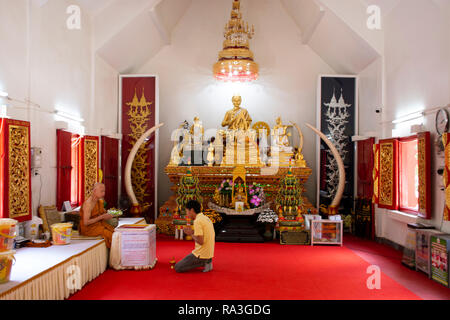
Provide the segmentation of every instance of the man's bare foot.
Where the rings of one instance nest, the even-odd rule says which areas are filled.
[[[203,272],[209,272],[213,270],[213,266],[211,261],[210,263],[207,263],[204,268]]]

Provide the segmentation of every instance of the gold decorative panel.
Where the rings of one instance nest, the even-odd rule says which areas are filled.
[[[427,205],[427,185],[426,187],[427,182],[426,161],[426,154],[425,137],[423,137],[418,139],[418,165],[419,187],[418,185],[419,197],[418,201],[419,207],[419,211],[426,211]]]
[[[30,215],[30,179],[29,172],[30,168],[29,155],[29,128],[24,126],[10,125],[9,128],[8,154],[9,162],[9,218],[15,218]]]
[[[132,167],[131,174],[133,190],[139,203],[144,207],[150,205],[145,200],[149,195],[147,191],[148,185],[150,181],[150,176],[149,171],[151,166],[148,158],[148,140],[139,149],[136,154]],[[130,144],[134,145],[137,141],[149,128],[149,118],[151,114],[150,106],[154,103],[148,102],[145,96],[144,89],[142,92],[141,99],[137,99],[137,88],[135,88],[135,94],[131,102],[125,103],[129,106],[128,119],[131,133],[129,134],[130,140]]]
[[[85,139],[84,144],[84,193],[85,195],[84,200],[90,197],[93,188],[98,179],[98,140]]]
[[[392,141],[388,143],[380,143],[380,168],[379,195],[379,204],[383,205],[390,206],[394,205],[393,200],[394,202],[394,145]]]

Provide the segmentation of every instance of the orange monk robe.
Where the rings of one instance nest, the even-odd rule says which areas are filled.
[[[84,212],[84,206],[82,205],[80,212],[80,234],[86,236],[102,236],[105,240],[107,248],[111,248],[112,237],[115,228],[106,222],[105,220],[99,221],[90,225],[85,226],[83,222]],[[99,200],[96,204],[92,210],[90,218],[94,218],[101,215],[105,214],[106,212],[103,205],[103,201]]]

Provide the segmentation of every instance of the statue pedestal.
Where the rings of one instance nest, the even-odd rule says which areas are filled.
[[[225,179],[233,179],[234,166],[198,166],[191,168],[192,175],[198,177],[200,191],[203,198],[203,207],[207,208],[209,202],[214,202],[214,197],[216,189]],[[275,203],[275,199],[278,192],[280,180],[287,174],[289,168],[281,166],[269,174],[262,174],[262,170],[270,167],[245,166],[246,174],[246,184],[249,185],[257,183],[263,186],[266,196],[266,203],[270,202]],[[176,195],[178,190],[180,178],[188,173],[188,167],[178,166],[179,167],[167,166],[165,171],[173,185],[171,189]],[[292,166],[291,171],[297,178],[303,187],[313,171],[307,167],[302,167]],[[309,201],[303,192],[303,200],[305,211],[311,211],[311,214],[315,214],[317,210]]]
[[[261,235],[261,231],[256,223],[256,216],[224,216],[224,226],[217,232],[216,237],[216,242],[227,242],[250,243],[259,243],[264,242],[264,238]]]
[[[292,162],[294,161],[293,159],[294,153],[292,152],[282,152],[276,153],[272,154],[272,157],[269,162],[271,166],[289,166],[292,160]]]

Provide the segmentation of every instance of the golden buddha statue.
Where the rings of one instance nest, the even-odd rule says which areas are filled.
[[[194,145],[201,145],[203,141],[204,133],[204,129],[201,121],[198,117],[194,117],[194,122],[190,129],[190,134],[193,138]]]
[[[248,130],[252,122],[252,119],[246,109],[240,107],[242,100],[241,96],[233,96],[232,100],[234,107],[232,110],[227,111],[222,123],[222,127],[228,127],[228,130]]]
[[[291,135],[287,130],[293,126],[291,125],[284,125],[282,122],[281,117],[276,118],[276,124],[273,129],[271,134],[272,136],[272,142],[271,153],[272,157],[271,162],[270,160],[271,165],[276,165],[289,166],[290,162],[294,155],[294,151],[289,141],[289,136]]]
[[[249,206],[247,200],[247,195],[245,191],[243,186],[239,186],[237,191],[234,196],[234,198],[232,202],[232,206],[238,211],[243,211],[243,209],[248,209]],[[241,201],[243,204],[243,206],[241,210],[238,210],[236,207],[236,203],[240,203]]]
[[[184,147],[186,146],[188,142],[184,140],[190,138],[185,135],[188,133],[185,127],[185,122],[180,124],[179,128],[175,130],[174,131],[171,136],[171,139],[174,143],[171,153],[170,161],[169,166],[177,166],[181,163],[183,152]]]
[[[273,129],[272,134],[275,138],[275,146],[279,151],[284,152],[293,152],[293,148],[294,147],[290,146],[289,140],[289,136],[291,136],[291,135],[287,130],[293,126],[291,125],[284,125],[282,122],[281,117],[276,118],[276,124]]]
[[[215,157],[214,153],[215,149],[212,142],[210,142],[208,150],[207,159],[208,166],[213,166],[215,158]]]

